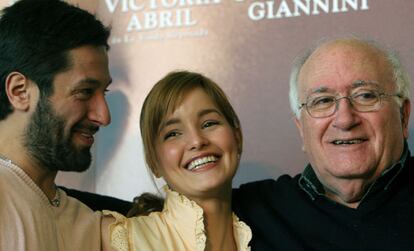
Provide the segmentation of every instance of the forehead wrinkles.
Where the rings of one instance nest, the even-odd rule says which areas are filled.
[[[321,86],[329,85],[330,88],[334,88],[336,82],[343,83],[350,85],[357,80],[375,81],[384,85],[388,83],[392,82],[392,67],[386,59],[384,53],[368,44],[357,41],[340,41],[326,44],[317,49],[308,59],[300,70],[298,78],[298,83],[299,97],[303,99],[302,95],[308,93],[309,88],[315,89]]]

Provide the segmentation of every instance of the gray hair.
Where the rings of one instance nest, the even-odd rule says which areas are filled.
[[[372,40],[367,40],[353,37],[351,38],[334,39],[328,40],[324,40],[320,42],[315,46],[311,47],[308,49],[298,57],[294,61],[290,75],[289,85],[290,85],[289,95],[289,99],[292,112],[295,114],[296,118],[300,118],[300,112],[299,108],[300,104],[298,93],[298,77],[300,72],[302,68],[305,63],[314,52],[319,48],[328,43],[344,40],[354,40],[359,42],[364,43],[380,51],[385,57],[388,62],[391,66],[393,70],[393,78],[396,84],[396,93],[400,94],[403,98],[398,98],[396,99],[399,105],[402,106],[402,100],[409,99],[410,95],[410,82],[411,82],[406,70],[402,64],[399,56],[397,51],[393,49],[385,47],[377,42]]]

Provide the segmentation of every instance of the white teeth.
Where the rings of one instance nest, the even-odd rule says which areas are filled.
[[[193,161],[189,164],[187,169],[190,170],[195,170],[199,168],[203,165],[208,163],[217,161],[217,157],[213,156],[208,156],[204,157],[197,159]]]
[[[92,138],[92,135],[84,133],[81,133],[81,135],[85,137]]]
[[[337,145],[350,144],[358,144],[363,142],[365,140],[359,139],[356,139],[352,140],[337,140],[333,141],[333,144]]]

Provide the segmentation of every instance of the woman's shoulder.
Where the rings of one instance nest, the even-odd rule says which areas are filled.
[[[122,251],[133,250],[156,250],[153,248],[161,246],[159,236],[166,233],[165,229],[168,225],[163,221],[162,212],[154,212],[147,216],[137,216],[128,218],[116,212],[108,211],[103,211],[104,218],[103,219],[103,228],[106,228],[108,232],[108,238],[110,241],[110,246],[116,250]],[[110,217],[110,220],[106,219]]]
[[[102,235],[102,250],[107,251],[107,250],[128,251],[129,249],[128,233],[126,221],[127,218],[121,214],[112,211],[104,210],[102,213],[102,221],[101,225],[102,229],[101,231]]]
[[[124,228],[128,231],[134,230],[135,231],[142,231],[148,228],[152,228],[156,226],[161,227],[159,226],[165,225],[165,221],[164,217],[163,212],[153,212],[148,215],[144,216],[125,217],[125,216],[116,212],[104,210],[103,213],[104,217],[109,217],[113,219],[110,225],[109,223],[109,228],[117,226]]]

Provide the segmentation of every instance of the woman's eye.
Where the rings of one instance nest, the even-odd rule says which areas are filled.
[[[220,124],[220,122],[218,121],[207,121],[202,124],[202,128],[205,128],[212,127],[212,126]]]
[[[176,131],[172,131],[167,133],[166,133],[163,138],[164,140],[168,140],[167,139],[179,136],[179,133]]]

